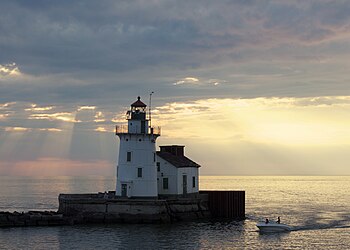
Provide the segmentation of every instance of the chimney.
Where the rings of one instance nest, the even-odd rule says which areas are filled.
[[[184,156],[184,147],[186,146],[175,145],[171,145],[169,146],[160,146],[160,152],[165,152],[173,154],[171,155],[180,156]]]

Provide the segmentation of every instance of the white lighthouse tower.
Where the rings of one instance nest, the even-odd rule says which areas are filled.
[[[137,101],[131,104],[131,107],[127,114],[128,125],[116,125],[116,134],[120,140],[119,157],[117,169],[116,196],[127,197],[158,197],[157,182],[156,151],[156,140],[159,135],[160,137],[160,128],[154,129],[149,126],[149,119],[146,119],[146,109],[147,105],[142,102],[138,96]]]

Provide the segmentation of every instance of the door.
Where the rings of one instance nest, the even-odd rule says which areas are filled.
[[[187,194],[187,175],[183,175],[183,194]]]
[[[127,197],[127,184],[121,184],[121,196],[123,197]]]

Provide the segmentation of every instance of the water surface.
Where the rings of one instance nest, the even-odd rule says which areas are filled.
[[[184,223],[177,223],[169,225],[103,225],[19,228],[12,228],[0,229],[0,249],[142,249],[350,249],[350,177],[235,177],[201,176],[200,181],[200,189],[205,190],[246,190],[246,210],[247,220],[239,222],[233,221],[207,221]],[[113,190],[116,179],[104,177],[94,176],[92,177],[42,177],[38,178],[24,177],[0,177],[0,211],[56,210],[58,206],[57,197],[59,193],[83,193]],[[287,233],[260,234],[255,226],[256,222],[267,217],[273,219],[280,215],[283,222],[294,226],[295,231]]]

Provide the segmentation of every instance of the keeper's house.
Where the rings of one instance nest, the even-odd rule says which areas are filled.
[[[157,173],[158,195],[184,195],[198,193],[199,191],[199,169],[200,165],[191,160],[184,155],[184,146],[174,145],[169,146],[160,146],[160,151],[157,151]]]

